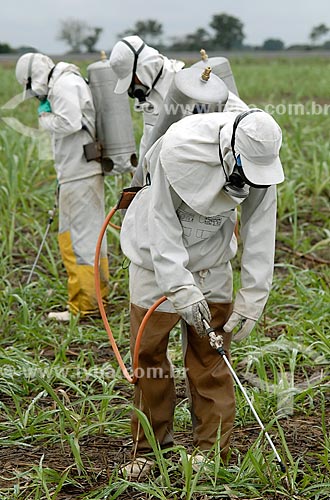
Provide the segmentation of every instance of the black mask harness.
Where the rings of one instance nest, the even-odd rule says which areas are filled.
[[[224,164],[223,158],[221,150],[220,140],[221,128],[219,130],[219,157],[225,176],[227,184],[224,189],[231,187],[235,190],[239,191],[244,188],[245,184],[249,185],[248,186],[261,189],[271,187],[268,185],[259,185],[253,183],[246,178],[240,159],[240,155],[236,155],[235,151],[235,147],[236,131],[238,126],[242,119],[243,119],[250,114],[256,112],[262,112],[262,109],[252,109],[239,114],[235,119],[233,126],[231,141],[231,148],[233,156],[235,160],[235,165],[232,174],[228,176],[225,169]]]
[[[140,104],[146,101],[146,97],[150,94],[151,90],[154,88],[162,74],[163,70],[163,66],[162,66],[155,79],[150,89],[142,84],[136,84],[135,80],[135,76],[137,67],[138,59],[139,54],[141,53],[145,46],[145,42],[142,42],[141,46],[136,50],[127,40],[123,39],[121,41],[127,45],[134,54],[134,60],[132,74],[132,78],[130,86],[128,90],[128,95],[132,98],[137,98]]]

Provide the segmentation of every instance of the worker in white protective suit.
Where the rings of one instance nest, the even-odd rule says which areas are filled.
[[[238,113],[230,112],[191,115],[172,125],[147,153],[144,164],[151,177],[151,184],[140,190],[126,212],[121,231],[121,246],[124,253],[131,261],[129,273],[130,289],[131,346],[133,351],[139,326],[148,309],[164,294],[167,298],[152,315],[144,331],[139,352],[139,378],[135,388],[134,405],[146,414],[161,447],[171,446],[173,442],[173,419],[175,404],[175,391],[172,367],[167,354],[170,330],[182,319],[186,327],[183,343],[183,352],[191,407],[194,446],[201,452],[196,457],[200,459],[205,451],[213,450],[220,432],[221,456],[226,459],[235,416],[235,401],[232,377],[222,358],[210,345],[205,329],[203,318],[223,337],[225,351],[228,357],[233,330],[236,342],[249,335],[263,310],[271,288],[274,260],[276,220],[276,185],[285,179],[279,156],[282,136],[280,127],[270,115],[258,108]],[[124,469],[133,478],[148,471],[152,465],[150,457],[144,457],[152,449],[136,415],[132,414],[132,432],[138,457]],[[237,253],[237,242],[234,230],[238,205],[241,209],[240,233],[243,246],[241,261],[241,285],[233,303],[233,283],[231,261]]]
[[[20,57],[16,66],[16,75],[18,82],[24,86],[26,97],[37,96],[40,102],[38,110],[40,127],[50,132],[52,138],[54,159],[59,189],[59,233],[58,238],[61,255],[68,275],[68,297],[67,310],[50,312],[49,317],[61,321],[69,321],[71,314],[86,316],[99,312],[94,283],[94,258],[97,239],[105,217],[104,202],[104,179],[99,161],[87,161],[84,155],[84,146],[95,139],[95,112],[91,92],[77,66],[64,62],[54,63],[48,56],[38,53],[27,53]],[[108,294],[108,266],[106,244],[104,244],[101,251],[100,271],[102,296],[105,301]]]
[[[135,110],[143,112],[144,127],[139,149],[139,158],[142,160],[146,152],[146,148],[152,129],[158,118],[162,105],[170,86],[176,72],[180,71],[184,66],[184,62],[167,58],[155,49],[147,45],[139,36],[133,35],[124,38],[116,43],[112,49],[109,61],[111,67],[118,77],[118,81],[114,90],[115,93],[120,94],[128,92],[129,96],[136,99],[136,103]]]

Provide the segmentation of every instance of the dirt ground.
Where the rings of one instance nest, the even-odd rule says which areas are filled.
[[[85,438],[80,442],[81,448],[81,453],[89,479],[78,475],[78,471],[72,467],[70,472],[71,484],[62,488],[60,496],[55,497],[59,500],[67,500],[78,499],[82,494],[108,484],[112,471],[129,459],[131,448],[130,435],[123,439],[110,437],[106,435],[98,435]],[[37,467],[43,455],[43,467],[48,467],[62,473],[74,463],[68,444],[50,446],[46,443],[41,443],[32,448],[14,446],[10,447],[4,446],[0,448],[0,464],[1,470],[0,489],[8,488],[19,481],[21,488],[27,485],[29,479],[27,475],[13,481],[9,478],[18,477],[19,473],[27,472],[32,467]],[[308,417],[296,415],[289,418],[281,419],[281,424],[289,450],[294,459],[299,459],[313,467],[319,466],[317,454],[324,454],[323,446],[324,438],[322,430],[322,410],[316,408],[312,416]],[[257,423],[244,428],[235,428],[232,443],[233,450],[238,450],[244,454],[255,441],[260,433],[260,429]],[[184,445],[188,451],[192,450],[191,433],[189,429],[187,431],[176,433],[175,438],[176,444]],[[127,490],[117,498],[121,500],[135,499],[142,500],[142,496],[132,489],[132,491]],[[326,413],[323,417],[327,427],[330,428],[330,399],[326,408]],[[280,441],[275,429],[271,434],[275,444],[281,452]],[[178,400],[185,396],[183,388],[178,388]],[[198,500],[211,499],[203,495],[194,497]],[[230,462],[235,463],[235,451]]]
[[[4,498],[1,493],[6,488],[13,487],[18,482],[22,490],[31,482],[31,476],[28,472],[33,467],[36,471],[42,459],[42,467],[52,469],[61,474],[70,468],[67,485],[63,486],[56,500],[68,500],[79,499],[81,495],[107,485],[113,471],[129,460],[132,447],[131,436],[115,438],[105,435],[94,435],[80,440],[80,451],[87,475],[79,475],[70,448],[67,443],[50,444],[39,440],[34,447],[14,446],[0,446],[0,499]],[[309,416],[296,414],[279,420],[282,428],[288,448],[294,460],[300,459],[301,475],[309,465],[315,470],[323,470],[326,474],[326,466],[320,463],[318,454],[324,457],[324,434],[322,427],[330,428],[330,392],[325,402],[325,413],[319,400],[312,401],[313,408]],[[243,455],[254,444],[260,433],[260,428],[256,421],[245,427],[236,427],[233,434],[231,464],[237,464],[237,451]],[[188,452],[193,450],[191,428],[185,431],[175,433],[175,444],[184,446]],[[110,346],[97,349],[92,345],[88,346],[93,352],[96,363],[102,363],[114,355]],[[258,381],[247,377],[243,365],[238,365],[237,373],[243,384],[258,386]],[[132,488],[131,492],[128,488],[117,500],[145,500],[143,496]],[[277,449],[285,461],[280,439],[275,424],[269,432]],[[128,401],[132,401],[133,388],[120,383],[115,387]],[[177,384],[177,403],[186,398],[184,382]],[[76,357],[82,347],[71,345],[66,356]],[[48,395],[42,401],[45,408],[51,406],[54,402]],[[14,404],[8,396],[2,396],[1,401],[7,406]],[[54,350],[43,350],[43,356],[53,358]],[[213,497],[196,495],[193,500],[212,500]],[[319,380],[319,374],[311,371],[308,376]],[[302,374],[299,380],[295,380],[295,384],[303,383],[306,377]],[[264,497],[263,500],[283,500],[279,497]],[[264,448],[269,447],[269,443],[265,442]],[[278,332],[273,332],[275,337]]]

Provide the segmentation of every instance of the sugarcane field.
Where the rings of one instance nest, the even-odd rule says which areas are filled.
[[[260,50],[202,44],[192,36],[178,39],[171,48],[150,41],[136,30],[123,33],[109,49],[71,52],[49,57],[47,51],[27,49],[19,53],[0,54],[0,270],[0,500],[214,500],[329,500],[330,494],[330,106],[329,93],[330,51],[315,43],[330,30],[324,24],[312,30],[310,50],[267,49],[266,41]]]

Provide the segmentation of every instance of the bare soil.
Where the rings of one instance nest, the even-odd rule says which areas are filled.
[[[67,443],[52,445],[38,441],[36,445],[31,447],[15,446],[4,446],[0,448],[0,491],[19,483],[21,489],[28,485],[30,480],[28,472],[32,468],[37,468],[42,460],[42,468],[49,468],[62,473],[69,469],[70,484],[62,488],[61,494],[57,496],[57,500],[66,500],[79,499],[82,495],[108,484],[113,471],[129,460],[132,446],[130,436],[116,438],[105,435],[93,435],[80,441],[81,453],[87,474],[79,475],[74,464],[74,458]],[[324,464],[319,463],[318,453],[324,456],[324,434],[322,430],[322,425],[330,428],[330,398],[326,405],[326,412],[322,414],[321,407],[316,401],[313,416],[296,415],[281,420],[281,424],[289,450],[295,461],[300,460],[301,475],[308,466],[326,472]],[[236,427],[233,435],[231,463],[235,465],[238,453],[245,454],[259,436],[260,427],[256,423],[245,427]],[[184,445],[187,451],[192,450],[191,429],[175,433],[176,444]],[[132,488],[125,491],[118,499],[123,500],[131,499],[150,500],[149,496],[143,497]],[[282,454],[280,439],[275,428],[271,432],[274,443]],[[212,500],[211,496],[197,495],[193,500]],[[178,401],[185,396],[183,387],[178,387]],[[52,405],[53,401],[45,397],[45,407]],[[276,497],[262,497],[266,500],[275,500]],[[125,386],[125,396],[129,396]],[[10,401],[5,401],[7,406]],[[281,500],[280,496],[276,500]]]

